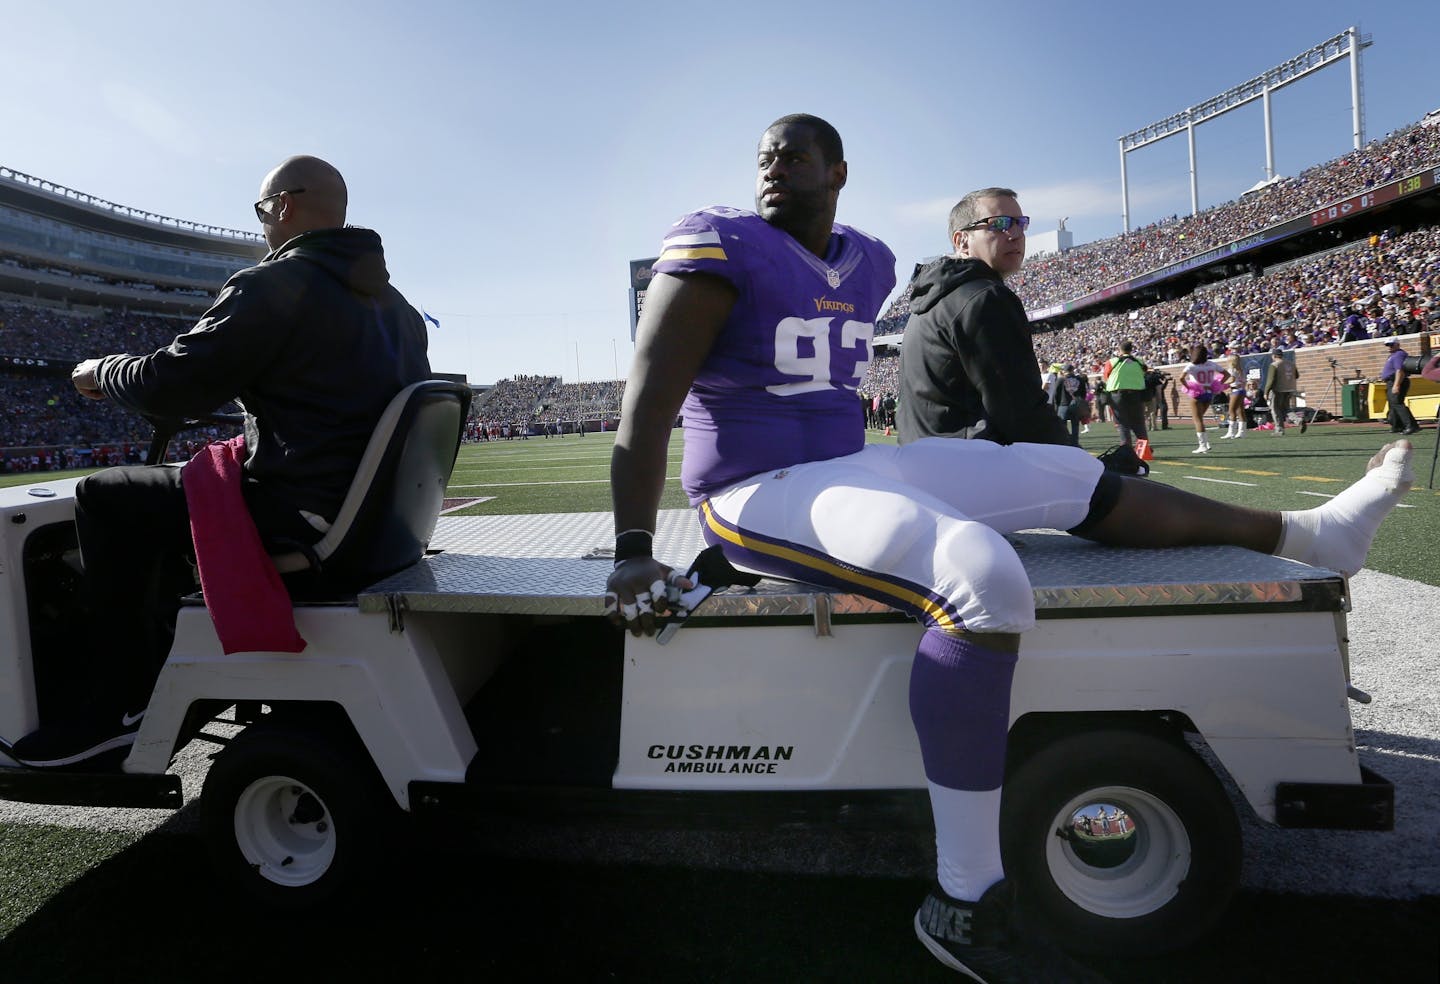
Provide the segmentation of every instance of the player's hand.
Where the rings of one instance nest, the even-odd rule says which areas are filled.
[[[627,629],[635,636],[652,635],[656,632],[656,618],[670,615],[680,592],[694,587],[691,581],[680,573],[649,557],[635,557],[618,564],[607,580],[605,602],[607,619],[618,628]]]
[[[100,400],[105,399],[105,393],[97,386],[96,373],[101,359],[88,359],[79,363],[72,369],[71,376],[72,383],[80,394],[92,400]]]

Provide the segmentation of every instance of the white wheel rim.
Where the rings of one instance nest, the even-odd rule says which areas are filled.
[[[1176,896],[1191,867],[1191,842],[1181,818],[1168,804],[1145,791],[1126,786],[1096,787],[1072,798],[1057,812],[1047,831],[1046,858],[1050,874],[1059,890],[1077,906],[1101,916],[1120,919],[1138,918],[1160,909]],[[1083,808],[1090,815],[1101,804],[1119,809],[1134,826],[1131,830],[1113,835],[1125,841],[1129,855],[1111,866],[1097,866],[1077,851],[1071,839],[1057,835],[1057,831],[1064,831]]]
[[[261,878],[281,886],[297,887],[311,884],[323,876],[333,863],[336,843],[333,821],[322,799],[305,784],[285,776],[268,776],[252,782],[237,799],[234,814],[236,843],[242,855]]]

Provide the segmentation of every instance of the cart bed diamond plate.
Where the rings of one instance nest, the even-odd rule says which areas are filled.
[[[381,612],[399,606],[409,611],[600,615],[613,538],[612,518],[607,512],[538,515],[440,518],[430,549],[440,552],[362,592],[358,600],[362,611]],[[1008,536],[1023,561],[1036,595],[1039,616],[1122,613],[1121,609],[1142,609],[1291,604],[1314,610],[1338,610],[1344,606],[1344,582],[1332,572],[1234,547],[1196,547],[1150,550],[1105,547],[1052,531],[1031,531]],[[766,580],[753,590],[732,589],[715,595],[703,608],[704,616],[812,616],[818,594],[834,616],[883,615],[892,609],[865,598],[794,583]],[[705,546],[695,514],[687,510],[665,510],[658,516],[655,555],[670,566],[683,566]]]

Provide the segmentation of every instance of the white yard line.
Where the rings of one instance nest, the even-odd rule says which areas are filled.
[[[574,480],[539,482],[530,482],[467,484],[454,484],[447,486],[449,490],[460,489],[493,488],[562,485],[595,484],[610,484],[609,478],[600,480]],[[678,481],[680,476],[666,476],[666,481]]]
[[[478,497],[467,497],[463,503],[443,509],[439,515],[445,515],[456,512],[474,505],[494,500],[495,496],[480,496]]]
[[[1329,499],[1333,498],[1334,494],[1323,493],[1304,490],[1294,490],[1296,494],[1318,497]],[[1413,504],[1397,503],[1395,508],[1416,508]]]
[[[1181,477],[1190,480],[1246,487],[1257,487],[1257,483],[1251,483],[1213,478],[1200,476],[1182,475]]]
[[[456,467],[453,472],[460,474],[466,473],[502,471],[508,472],[515,471],[550,471],[568,468],[575,468],[576,466],[563,464],[547,465],[517,465],[493,463],[478,465],[474,463]],[[678,456],[670,463],[678,465]],[[598,459],[594,463],[600,463]]]
[[[604,452],[592,455],[572,456],[514,455],[513,458],[531,461],[550,462],[593,462],[608,459],[611,452],[607,448]],[[497,460],[501,455],[495,454],[485,457],[475,456],[465,459],[458,463],[456,467],[492,467],[497,466]],[[503,467],[520,467],[506,465]]]

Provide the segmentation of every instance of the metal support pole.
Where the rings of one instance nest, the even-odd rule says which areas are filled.
[[[1127,234],[1130,230],[1128,199],[1127,168],[1127,154],[1123,139],[1119,140],[1120,154],[1121,176],[1122,211],[1122,231]]]
[[[1266,162],[1266,181],[1273,180],[1275,176],[1270,86],[1269,88],[1268,81],[1263,93],[1264,124],[1265,132]]]
[[[1190,183],[1192,206],[1192,215],[1198,215],[1198,188],[1194,129],[1194,125],[1191,121],[1187,126],[1187,131],[1189,147]]]
[[[1357,28],[1352,26],[1346,32],[1349,37],[1349,49],[1351,84],[1353,141],[1355,150],[1360,150],[1364,144],[1363,121],[1360,88],[1360,58],[1361,42]]]

